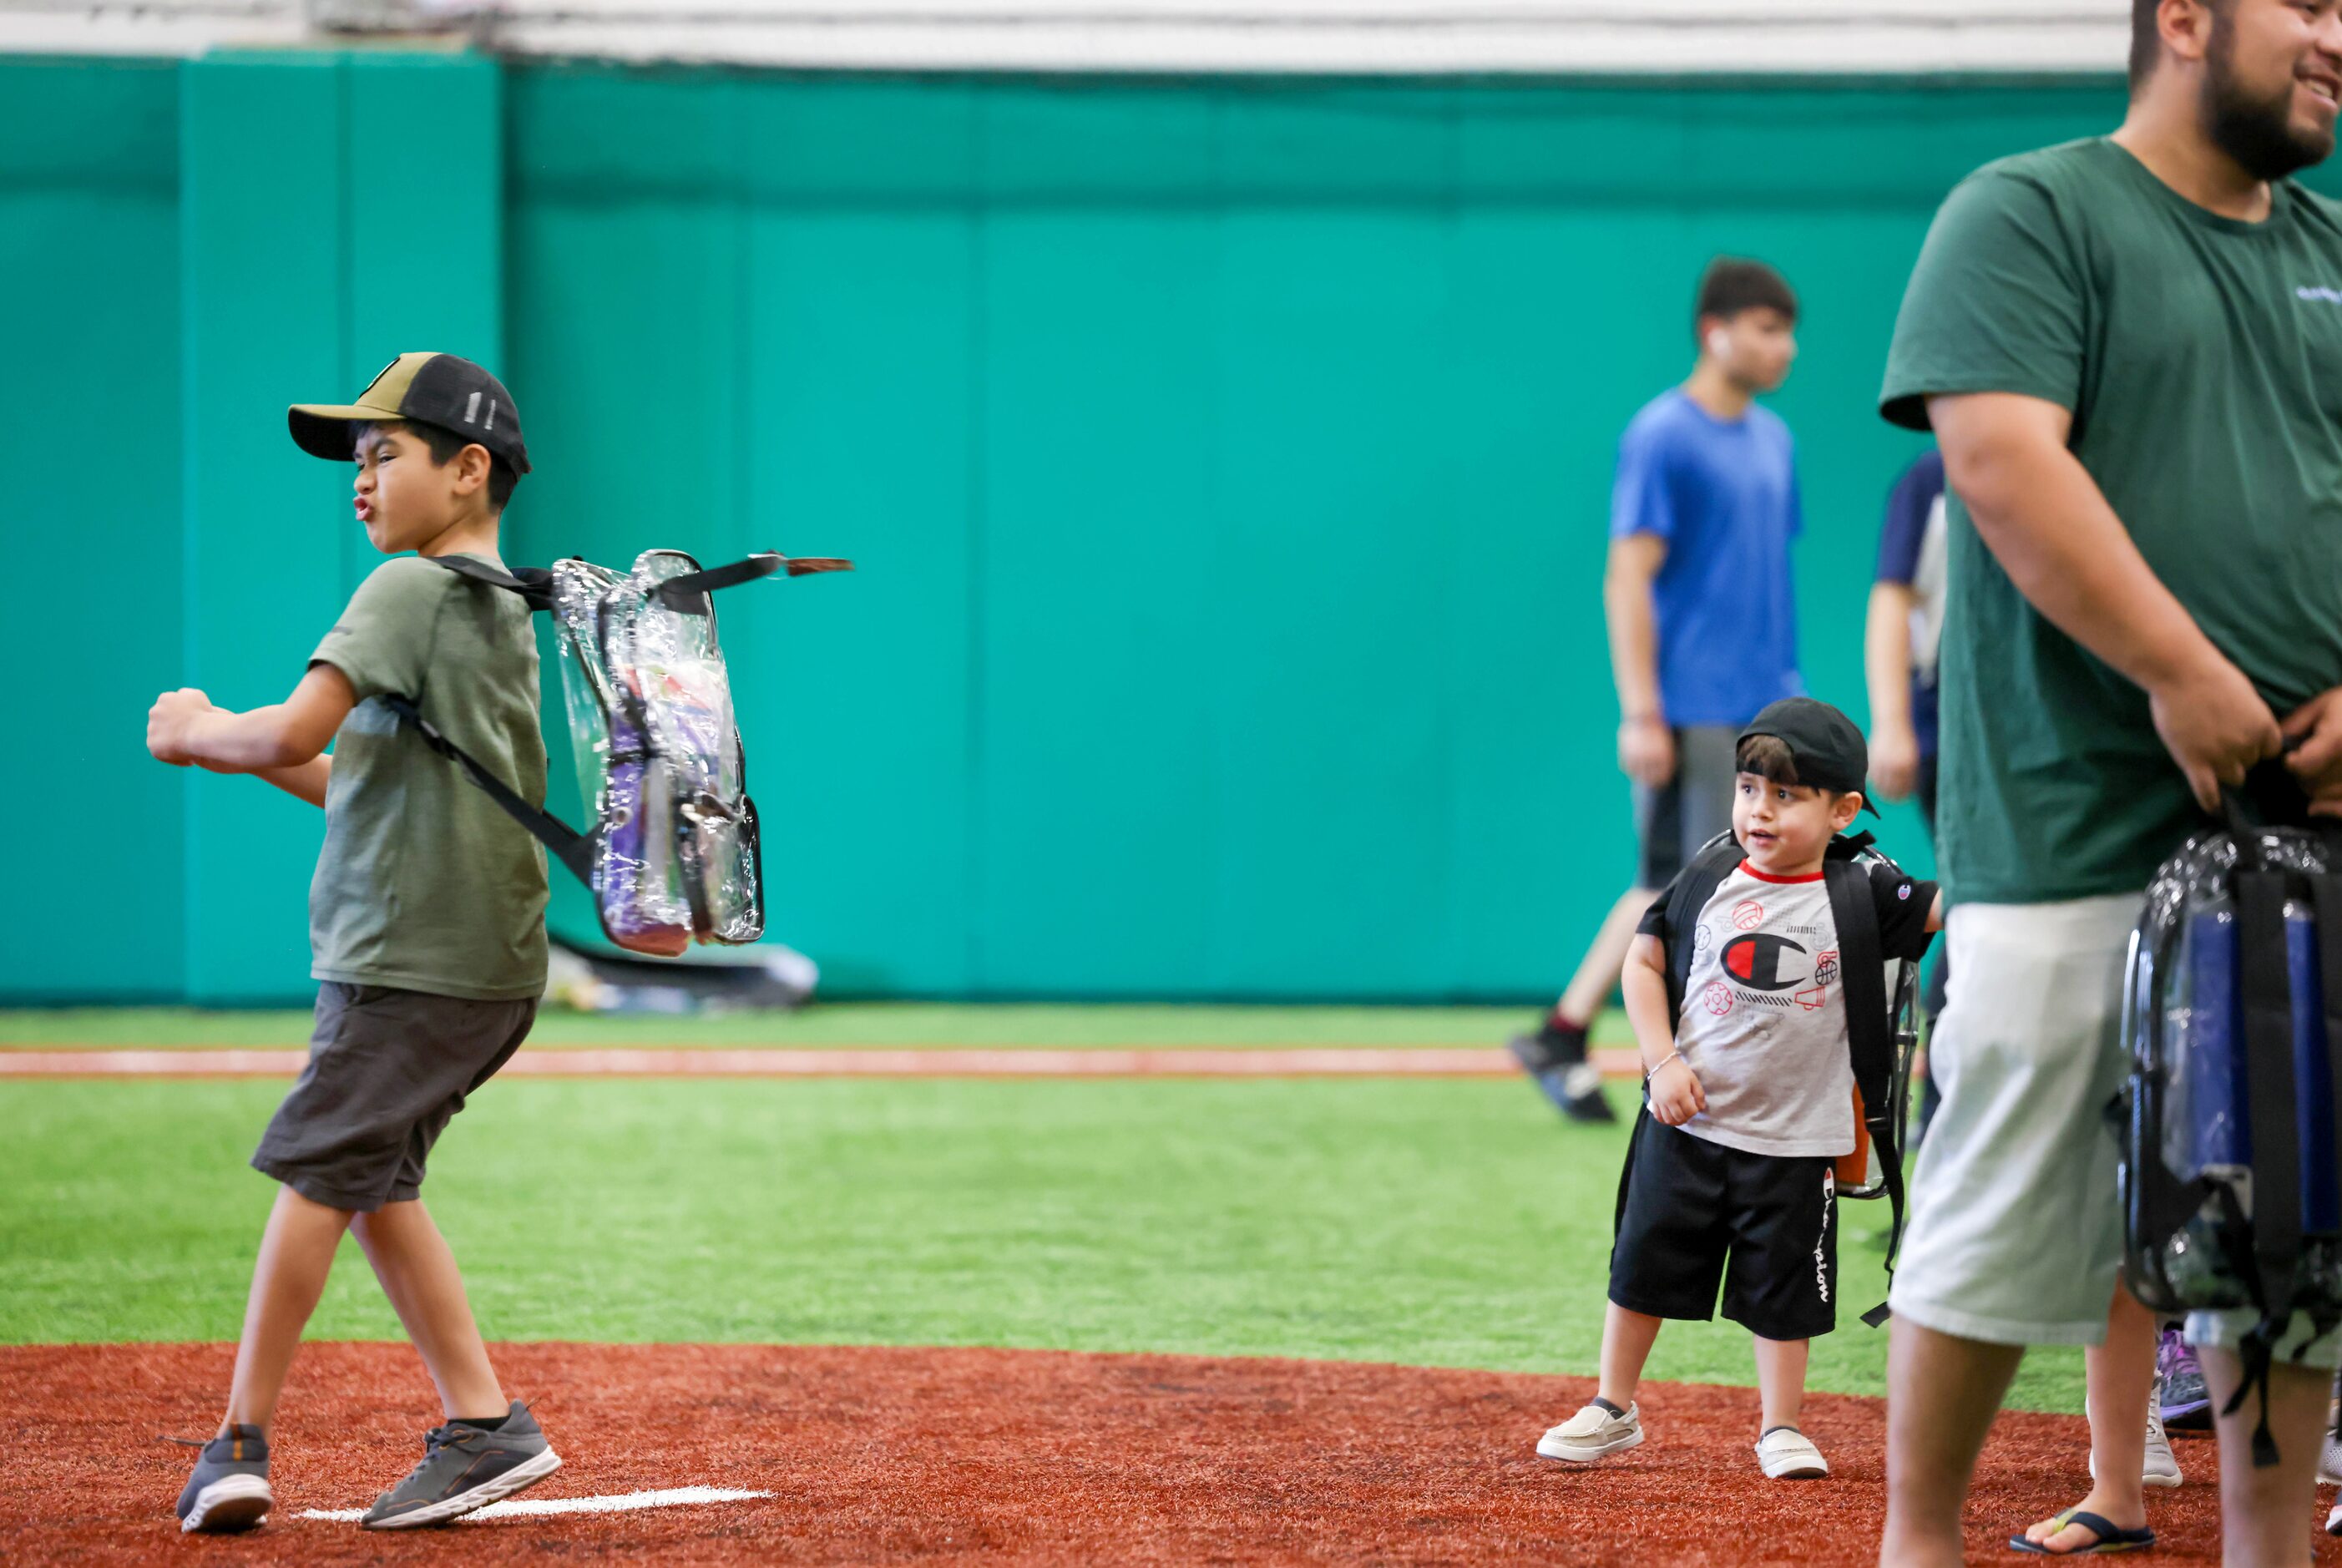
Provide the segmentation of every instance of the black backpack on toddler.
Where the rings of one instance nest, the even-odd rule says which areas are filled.
[[[2130,947],[2120,1018],[2129,1077],[2118,1104],[2126,1279],[2147,1307],[2167,1315],[2197,1309],[2255,1312],[2258,1323],[2238,1347],[2246,1378],[2224,1413],[2233,1413],[2257,1383],[2264,1395],[2253,1443],[2256,1464],[2275,1464],[2277,1455],[2267,1423],[2267,1394],[2276,1348],[2295,1313],[2305,1313],[2317,1334],[2342,1324],[2342,1182],[2336,1162],[2342,1137],[2342,844],[2332,830],[2254,824],[2231,796],[2221,826],[2194,834],[2156,874]]]
[[[606,936],[627,951],[660,956],[678,955],[693,943],[746,944],[764,934],[765,905],[760,836],[710,594],[782,573],[791,576],[852,569],[850,561],[762,554],[705,571],[684,552],[653,549],[623,573],[575,558],[507,573],[461,554],[427,558],[462,577],[511,594],[554,617],[582,795],[596,813],[593,830],[580,833],[527,800],[425,722],[412,697],[388,698],[390,708],[434,750],[448,758],[590,889]]]
[[[1891,1214],[1887,1265],[1890,1276],[1905,1219],[1904,1161],[1911,1069],[1917,1041],[1916,1010],[1918,963],[1887,960],[1869,876],[1875,865],[1900,874],[1866,833],[1834,837],[1827,852],[1823,872],[1837,942],[1855,1091],[1857,1148],[1837,1164],[1837,1195],[1855,1199],[1888,1199]],[[1695,953],[1693,941],[1674,939],[1693,930],[1718,888],[1746,854],[1729,830],[1705,844],[1673,886],[1666,909],[1668,941],[1667,990],[1671,1032],[1679,1032]],[[1883,1303],[1862,1315],[1873,1328],[1887,1321],[1888,1308]],[[1622,1175],[1618,1203],[1623,1216],[1627,1182]],[[1635,1134],[1648,1114],[1647,1091]]]

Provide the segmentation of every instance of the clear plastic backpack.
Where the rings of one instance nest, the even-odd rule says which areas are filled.
[[[758,827],[711,594],[783,572],[791,576],[853,569],[850,561],[763,554],[706,571],[683,551],[650,550],[624,573],[579,559],[505,573],[464,556],[434,557],[435,564],[521,597],[553,615],[581,796],[593,808],[595,826],[582,834],[531,804],[439,734],[402,698],[390,704],[436,750],[455,762],[591,889],[605,934],[628,952],[672,957],[698,943],[745,944],[759,940],[766,925]]]
[[[2321,1331],[2342,1323],[2342,1170],[2337,1170],[2337,1048],[2342,1048],[2342,879],[2328,835],[2307,828],[2253,826],[2232,804],[2226,826],[2193,837],[2157,871],[2131,944],[2120,1021],[2129,1074],[2120,1104],[2127,1282],[2136,1295],[2157,1313],[2250,1309],[2260,1321],[2241,1348],[2248,1389],[2266,1381],[2275,1344],[2297,1311]],[[2256,1460],[2274,1463],[2264,1408]]]

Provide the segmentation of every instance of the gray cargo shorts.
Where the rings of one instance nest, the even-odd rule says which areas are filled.
[[[539,1000],[486,1001],[331,981],[321,984],[308,1063],[265,1132],[250,1164],[314,1202],[344,1211],[366,1212],[418,1197],[426,1158],[441,1133],[475,1091],[505,1064],[528,1036]]]

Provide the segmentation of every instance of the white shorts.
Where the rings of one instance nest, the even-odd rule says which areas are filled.
[[[2102,1340],[2123,1253],[2116,1138],[2105,1114],[2127,1074],[2117,1026],[2127,950],[2144,897],[2123,894],[2040,904],[1961,904],[1952,911],[1946,934],[1950,994],[1930,1045],[1930,1063],[1942,1099],[1921,1145],[1911,1180],[1910,1224],[1889,1297],[1896,1316],[1945,1334],[2000,1344],[2097,1343]]]

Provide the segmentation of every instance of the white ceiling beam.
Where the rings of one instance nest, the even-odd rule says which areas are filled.
[[[313,15],[389,28],[428,23],[475,29],[483,45],[516,56],[734,64],[833,71],[1385,75],[2062,74],[2119,71],[2127,44],[2127,0],[144,0],[141,4],[0,0],[0,52],[190,54],[230,45],[325,44],[350,35],[312,25]]]

